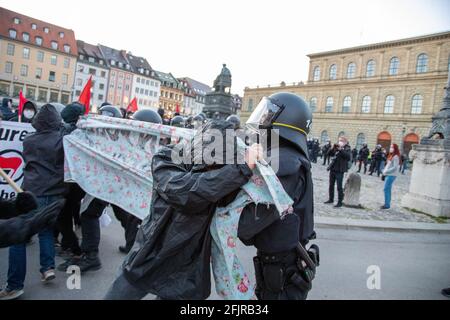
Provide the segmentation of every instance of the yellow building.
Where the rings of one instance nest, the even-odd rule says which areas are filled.
[[[368,143],[370,148],[380,144],[387,148],[390,143],[396,143],[408,152],[413,144],[428,133],[431,126],[431,117],[440,109],[450,66],[450,32],[429,35],[326,52],[317,53],[308,55],[310,62],[308,82],[290,85],[282,84],[276,87],[252,88],[245,88],[241,117],[245,120],[263,97],[282,91],[295,93],[303,97],[310,105],[314,113],[311,137],[317,137],[322,143],[327,140],[336,141],[339,135],[346,135],[353,146],[359,147],[364,143]]]
[[[159,102],[159,107],[165,110],[165,117],[169,119],[173,117],[177,112],[181,114],[184,113],[183,103],[184,101],[184,93],[182,84],[170,73],[166,73],[158,71],[154,71],[156,75],[161,82]]]
[[[77,47],[74,32],[64,28],[11,11],[0,7],[0,95],[17,98],[21,89],[28,99],[43,103],[52,102],[69,103],[73,88],[75,70],[77,58]]]

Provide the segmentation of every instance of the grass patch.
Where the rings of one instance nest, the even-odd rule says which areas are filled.
[[[426,213],[416,209],[412,208],[408,208],[406,207],[407,210],[412,212],[415,213],[419,214],[424,215],[432,219],[438,223],[444,224],[449,222],[450,218],[446,217],[437,217]]]

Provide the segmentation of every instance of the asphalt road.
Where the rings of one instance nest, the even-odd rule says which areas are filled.
[[[321,264],[308,299],[447,299],[440,294],[442,287],[450,287],[450,235],[415,233],[394,233],[359,230],[347,230],[322,228],[317,230],[318,236],[317,242],[321,250]],[[25,291],[21,299],[102,299],[113,279],[124,257],[116,248],[123,243],[123,231],[115,219],[109,227],[102,229],[101,254],[103,268],[99,271],[87,273],[81,277],[81,289],[68,290],[66,284],[69,275],[57,271],[57,279],[48,285],[41,284],[39,270],[39,254],[37,237],[34,243],[27,248],[28,268]],[[380,273],[380,289],[368,290],[367,283],[369,266],[378,266]],[[252,258],[255,252],[253,248],[239,246],[239,252],[247,269],[253,278]],[[0,284],[5,284],[8,265],[8,249],[0,249]],[[210,299],[219,299],[213,287]],[[58,256],[57,262],[63,262]],[[150,295],[145,299],[153,299]]]

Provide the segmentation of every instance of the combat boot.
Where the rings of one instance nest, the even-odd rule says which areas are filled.
[[[102,265],[97,252],[91,252],[83,255],[83,257],[78,261],[77,265],[79,266],[81,273],[89,271],[95,271],[101,269]]]

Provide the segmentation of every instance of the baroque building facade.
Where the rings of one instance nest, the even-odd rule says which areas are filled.
[[[445,86],[450,66],[450,31],[429,35],[313,54],[308,55],[310,62],[308,82],[289,85],[282,83],[276,87],[254,88],[245,88],[241,116],[244,122],[263,97],[278,92],[291,92],[300,95],[309,103],[313,113],[313,123],[311,137],[317,138],[323,143],[329,140],[333,142],[341,135],[345,135],[353,146],[361,147],[363,143],[368,143],[370,148],[380,143],[385,149],[392,143],[397,143],[405,153],[409,152],[412,144],[418,143],[421,138],[427,135],[431,126],[431,117],[441,108],[442,90]]]

